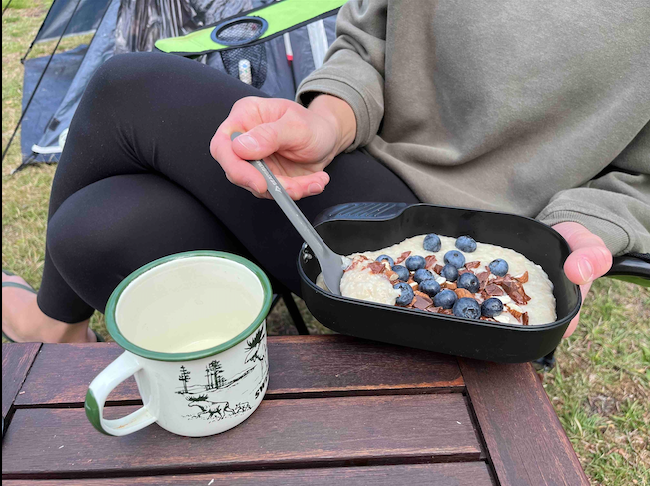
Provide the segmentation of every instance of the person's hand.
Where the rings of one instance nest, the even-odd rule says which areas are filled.
[[[345,101],[326,95],[320,95],[311,103],[309,109],[289,100],[252,97],[243,98],[235,103],[227,119],[220,125],[211,141],[210,148],[211,154],[223,168],[229,181],[252,192],[255,196],[270,198],[265,179],[247,160],[263,159],[290,196],[295,200],[321,193],[330,179],[324,170],[334,157],[352,142],[356,128],[353,111]],[[231,142],[230,136],[233,132],[244,133]]]
[[[564,264],[564,270],[569,280],[580,286],[583,303],[594,279],[603,276],[611,268],[613,259],[611,253],[604,244],[603,240],[578,223],[572,222],[564,222],[552,226],[556,231],[562,235],[569,245],[571,252]],[[570,323],[563,337],[569,337],[575,330],[579,321],[580,311]]]

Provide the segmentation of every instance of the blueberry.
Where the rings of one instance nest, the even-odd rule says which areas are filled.
[[[502,259],[494,259],[489,265],[490,272],[498,276],[504,276],[508,273],[509,267],[506,261]]]
[[[405,264],[406,268],[410,271],[415,271],[419,269],[424,268],[426,263],[424,257],[420,256],[411,256],[406,259]]]
[[[479,291],[479,281],[477,276],[470,272],[466,272],[458,276],[457,283],[457,288],[463,288],[474,294]]]
[[[451,281],[455,281],[458,277],[458,270],[454,265],[448,264],[442,268],[441,272],[441,276],[445,278],[446,280]]]
[[[488,317],[493,317],[500,314],[503,310],[503,304],[501,300],[497,298],[489,298],[482,303],[481,308],[482,315]]]
[[[386,260],[391,268],[394,264],[394,260],[390,256],[383,254],[376,258],[376,261],[380,262],[384,260]]]
[[[431,278],[423,281],[418,285],[418,290],[432,297],[439,293],[441,289],[440,285],[438,283],[435,279]]]
[[[465,263],[465,258],[463,254],[458,251],[454,250],[449,250],[444,256],[444,262],[453,265],[457,268],[461,268]]]
[[[472,238],[468,236],[460,236],[455,243],[456,248],[462,251],[467,252],[474,252],[477,247],[476,241]]]
[[[396,305],[401,306],[406,306],[413,300],[414,294],[413,290],[410,285],[404,282],[399,282],[392,287],[401,291],[400,297],[399,295],[396,300]]]
[[[436,252],[440,250],[441,246],[441,241],[437,234],[427,234],[424,239],[423,246],[424,250],[432,252]]]
[[[445,289],[440,292],[434,296],[433,300],[434,306],[441,307],[445,309],[449,309],[453,307],[457,299],[456,293],[449,289]]]
[[[423,268],[416,270],[413,276],[413,278],[418,284],[425,280],[434,278],[433,274],[428,270]]]
[[[410,274],[408,270],[405,266],[399,265],[396,265],[392,266],[392,271],[394,271],[398,276],[399,280],[401,280],[405,282],[409,279]]]
[[[461,298],[456,301],[453,306],[453,312],[455,316],[462,317],[472,319],[479,319],[481,315],[481,308],[476,299],[464,297],[466,298]]]

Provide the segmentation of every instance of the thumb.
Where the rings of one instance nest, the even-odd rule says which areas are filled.
[[[604,244],[603,240],[578,223],[569,223],[556,224],[554,227],[567,241],[572,251],[564,265],[564,270],[569,280],[577,284],[582,285],[590,282],[602,276],[611,268],[613,259],[611,253]]]
[[[245,160],[258,160],[269,156],[290,144],[293,140],[295,134],[291,135],[291,131],[287,129],[286,124],[282,118],[274,122],[261,124],[237,137],[232,143],[232,149],[236,155]]]

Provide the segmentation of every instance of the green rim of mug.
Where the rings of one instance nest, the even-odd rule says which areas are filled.
[[[198,250],[175,254],[160,258],[138,269],[125,278],[115,289],[109,298],[105,312],[107,330],[117,344],[126,350],[145,358],[161,361],[188,361],[208,357],[226,350],[238,344],[251,335],[265,319],[271,307],[272,293],[272,288],[269,280],[265,273],[256,265],[245,258],[225,252],[205,250]],[[137,278],[153,268],[165,263],[181,259],[206,256],[230,260],[245,266],[257,276],[263,288],[264,296],[262,307],[254,321],[242,332],[224,343],[214,347],[203,350],[183,353],[168,353],[149,350],[138,346],[129,341],[121,332],[117,325],[115,316],[118,300],[125,289]]]

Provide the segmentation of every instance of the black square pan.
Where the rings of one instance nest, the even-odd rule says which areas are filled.
[[[580,288],[565,277],[563,265],[570,252],[568,244],[555,230],[533,219],[510,214],[439,206],[428,204],[407,205],[403,203],[348,203],[328,209],[317,218],[314,225],[328,246],[334,251],[343,255],[359,252],[379,250],[420,234],[435,233],[447,236],[469,235],[477,241],[513,249],[543,267],[553,284],[556,301],[557,321],[547,324],[526,326],[468,319],[423,311],[379,304],[333,295],[314,284],[321,268],[307,245],[303,246],[298,258],[298,268],[301,279],[302,296],[314,317],[327,327],[340,333],[373,340],[471,358],[501,362],[524,362],[537,359],[547,354],[557,347],[570,321],[578,312],[581,302]]]

